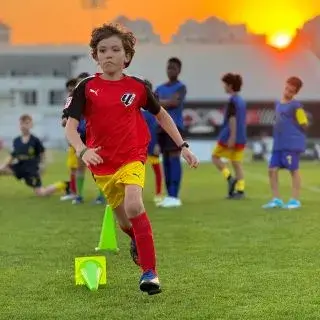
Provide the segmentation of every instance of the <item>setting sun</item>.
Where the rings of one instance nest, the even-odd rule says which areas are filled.
[[[279,33],[270,37],[269,41],[270,45],[271,45],[279,49],[283,49],[289,46],[292,41],[292,36],[289,34],[283,33]]]

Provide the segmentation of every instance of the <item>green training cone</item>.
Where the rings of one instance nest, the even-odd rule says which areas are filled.
[[[87,261],[80,267],[80,271],[84,281],[86,285],[89,289],[90,291],[94,291],[98,290],[99,284],[101,278],[102,272],[102,266],[98,263],[95,261]]]
[[[115,222],[112,208],[108,205],[106,207],[102,225],[98,247],[95,248],[96,251],[105,250],[115,252],[119,252],[119,249],[117,244],[116,231]]]
[[[106,258],[103,256],[93,256],[89,257],[81,257],[75,258],[75,281],[76,285],[86,285],[90,291],[96,291],[100,285],[105,285],[107,280],[106,275]]]

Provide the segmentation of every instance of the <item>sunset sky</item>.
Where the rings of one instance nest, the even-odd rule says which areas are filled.
[[[301,27],[305,21],[320,13],[320,0],[270,0],[264,1],[260,0],[226,0],[222,1],[210,0],[185,1],[179,0],[163,0],[159,2],[150,0],[124,0],[120,1],[114,0],[108,0],[106,8],[94,11],[87,11],[83,9],[81,0],[0,0],[0,20],[11,26],[13,30],[12,40],[14,44],[29,43],[87,43],[92,26],[111,20],[120,15],[124,15],[132,19],[141,18],[148,19],[153,25],[155,32],[161,35],[162,41],[168,41],[171,35],[178,31],[179,25],[188,19],[195,19],[201,21],[210,16],[216,16],[232,23],[246,23],[250,31],[257,33],[263,33],[270,37],[278,32],[292,35],[295,33],[295,29]]]

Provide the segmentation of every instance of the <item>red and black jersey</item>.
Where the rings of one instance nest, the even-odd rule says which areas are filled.
[[[160,104],[143,80],[137,78],[124,75],[122,79],[115,81],[106,80],[101,78],[101,73],[85,79],[78,84],[67,104],[65,110],[69,117],[79,120],[84,117],[86,121],[86,143],[89,148],[101,147],[99,154],[103,159],[105,163],[95,166],[91,166],[90,169],[95,175],[107,175],[115,173],[120,167],[133,161],[146,161],[148,144],[150,140],[150,136],[149,131],[140,109],[142,108],[147,110],[155,115],[160,111]]]

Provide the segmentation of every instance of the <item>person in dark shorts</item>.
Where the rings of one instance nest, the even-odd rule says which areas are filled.
[[[69,187],[69,182],[60,182],[44,187],[42,184],[40,173],[44,168],[44,161],[45,149],[40,139],[31,133],[31,129],[33,125],[32,116],[25,114],[19,118],[21,135],[14,139],[11,154],[7,161],[0,167],[0,176],[7,175],[13,175],[19,180],[23,180],[27,186],[32,188],[37,196],[47,196],[57,192],[55,191],[67,192]]]
[[[170,137],[167,132],[160,128],[158,135],[158,141],[163,157],[163,164],[167,195],[158,205],[158,206],[166,208],[178,207],[182,205],[179,195],[182,177],[182,166],[180,156],[181,151],[174,141]],[[158,98],[161,106],[163,106],[172,118],[176,125],[181,135],[183,136],[184,125],[183,122],[183,109],[187,91],[185,84],[178,79],[182,67],[182,63],[180,59],[173,57],[168,60],[167,65],[167,71],[168,81],[156,88],[155,94]]]

